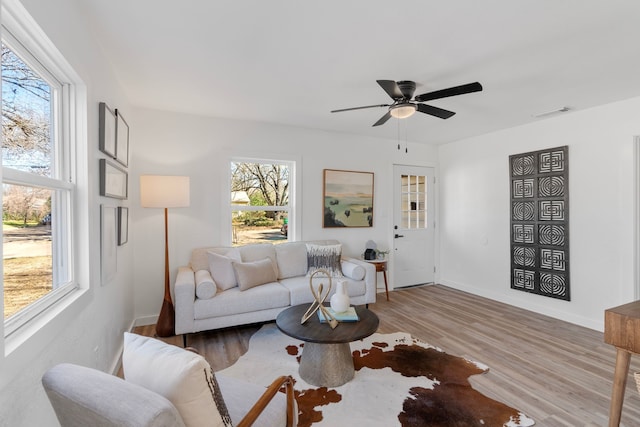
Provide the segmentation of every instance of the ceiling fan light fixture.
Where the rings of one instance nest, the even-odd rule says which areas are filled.
[[[390,112],[391,116],[396,118],[401,119],[407,118],[413,115],[416,111],[416,104],[407,103],[405,104],[399,104],[391,107]]]
[[[455,96],[475,92],[482,91],[482,85],[478,82],[471,83],[467,84],[434,91],[422,94],[415,97],[413,95],[416,87],[416,83],[411,81],[376,80],[381,87],[393,101],[391,104],[383,104],[346,108],[330,111],[332,113],[365,109],[379,107],[388,107],[387,112],[376,122],[371,126],[376,127],[384,124],[392,117],[400,119],[404,119],[410,117],[417,111],[421,113],[443,119],[447,119],[455,115],[455,112],[446,110],[435,106],[424,104],[422,102]]]

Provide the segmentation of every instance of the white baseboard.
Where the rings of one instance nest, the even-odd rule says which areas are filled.
[[[447,280],[441,280],[440,284],[469,293],[527,310],[581,326],[601,332],[604,332],[604,312],[598,320],[561,311],[547,307],[539,303],[528,301],[524,301],[520,298],[513,297],[506,294],[487,291],[481,288],[466,285]],[[521,292],[515,290],[512,292]]]
[[[123,340],[121,340],[121,343],[118,349],[118,355],[112,363],[110,369],[111,375],[117,376],[119,370],[122,364],[122,356],[124,344]],[[131,323],[127,329],[128,332],[132,332],[135,326],[136,320],[134,319]]]
[[[133,323],[133,327],[152,325],[157,323],[158,316],[154,316],[148,316],[136,318]]]

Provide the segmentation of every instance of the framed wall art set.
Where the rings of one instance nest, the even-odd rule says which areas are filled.
[[[104,197],[122,200],[127,200],[128,193],[129,133],[129,126],[120,110],[110,108],[105,102],[99,102],[99,150],[108,157],[99,159],[99,194]],[[116,247],[124,245],[128,240],[128,208],[123,206],[110,206],[103,204],[101,208],[101,276],[103,285],[111,281],[117,272]]]

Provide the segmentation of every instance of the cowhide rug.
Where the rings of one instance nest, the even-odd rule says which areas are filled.
[[[435,427],[454,426],[507,426],[512,427],[533,425],[534,421],[518,411],[485,396],[472,388],[468,381],[469,376],[488,372],[488,367],[459,357],[448,355],[439,349],[413,338],[407,333],[375,334],[364,340],[351,343],[356,372],[354,380],[335,388],[318,387],[307,384],[298,376],[298,363],[304,343],[282,334],[273,323],[263,326],[251,339],[248,352],[229,368],[218,373],[267,386],[279,375],[292,375],[295,379],[296,400],[299,408],[299,426],[336,426],[340,425],[363,426],[431,426]]]

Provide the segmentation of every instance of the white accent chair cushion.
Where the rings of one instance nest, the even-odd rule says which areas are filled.
[[[155,339],[125,332],[124,337],[124,350],[122,360],[125,380],[141,386],[165,397],[176,407],[186,427],[214,426],[219,427],[231,427],[232,423],[215,377],[208,362],[200,355]]]
[[[94,369],[67,363],[63,363],[55,366],[46,371],[42,378],[42,383],[61,427],[185,427],[179,413],[171,402],[162,396],[142,387],[101,371]]]

